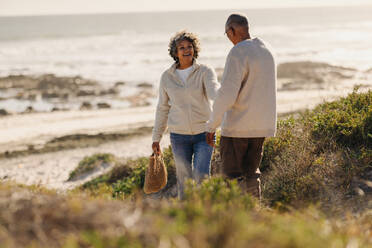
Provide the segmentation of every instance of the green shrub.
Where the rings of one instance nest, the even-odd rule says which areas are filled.
[[[113,196],[116,197],[128,195],[132,193],[136,190],[143,188],[146,168],[149,163],[149,158],[142,158],[129,162],[131,163],[135,162],[135,166],[127,177],[121,179],[112,185],[113,189]]]
[[[167,180],[167,184],[164,189],[161,190],[161,193],[167,192],[170,189],[177,183],[176,172],[176,168],[173,155],[171,146],[169,146],[169,147],[163,150],[163,157],[165,165],[166,166],[168,175]]]
[[[85,157],[82,161],[80,161],[76,169],[73,170],[70,174],[68,180],[72,180],[86,173],[93,171],[98,168],[107,166],[111,163],[115,163],[115,157],[111,154],[93,154],[95,155]]]
[[[144,185],[146,169],[149,163],[149,158],[141,158],[134,160],[130,161],[129,163],[133,164],[132,169],[127,177],[122,178],[112,185],[114,194],[113,196],[116,197],[120,196],[121,197],[130,195],[134,192],[142,189]],[[170,147],[163,150],[163,159],[168,173],[167,184],[165,188],[160,192],[164,192],[168,190],[174,185],[176,184],[176,174],[174,161],[172,151]]]
[[[238,207],[241,203],[245,209],[252,209],[254,206],[254,202],[250,196],[245,194],[243,195],[236,181],[225,180],[221,177],[213,177],[203,181],[200,185],[196,184],[194,180],[190,180],[186,183],[185,196],[185,200],[194,204],[200,203],[203,205],[210,205],[223,204],[227,210],[231,206]]]
[[[77,195],[48,194],[41,192],[35,193],[15,187],[0,187],[0,247],[62,247],[66,248],[93,247],[97,248],[106,247],[211,247],[279,247],[322,247],[371,247],[372,240],[370,236],[372,216],[370,211],[356,215],[343,214],[341,218],[328,218],[316,208],[312,207],[301,210],[292,210],[285,213],[266,208],[259,208],[257,202],[248,195],[242,194],[234,181],[226,181],[221,178],[211,178],[198,185],[190,181],[186,187],[187,195],[185,200],[150,201],[136,201],[119,201],[92,199]]]
[[[82,190],[89,191],[95,195],[95,192],[105,186],[110,186],[112,189],[114,199],[115,198],[122,198],[128,196],[134,192],[142,189],[144,184],[146,167],[149,163],[149,158],[145,157],[126,161],[116,161],[116,165],[111,171],[83,184],[80,188]],[[167,168],[168,176],[168,182],[165,188],[160,192],[164,192],[168,190],[176,184],[176,174],[173,156],[172,151],[171,147],[164,149],[163,154],[164,162]]]
[[[294,138],[293,128],[294,130],[297,124],[293,116],[283,120],[279,120],[277,124],[277,133],[276,137],[272,138],[266,138],[264,145],[263,158],[259,169],[263,172],[270,168],[270,165],[280,163],[281,157],[282,154],[286,153]]]
[[[278,121],[277,137],[265,139],[263,159],[260,168],[262,172],[262,189],[264,202],[271,206],[277,206],[284,209],[292,207],[305,207],[309,205],[318,203],[322,206],[340,206],[341,202],[355,195],[355,178],[368,179],[368,173],[372,170],[371,127],[371,113],[372,91],[361,93],[354,92],[346,97],[333,102],[321,104],[314,109],[301,113],[297,118],[291,117]],[[143,187],[145,171],[149,158],[141,158],[136,160],[122,163],[109,173],[98,178],[86,184],[91,186],[103,184],[112,186],[113,197],[127,196]],[[175,167],[171,147],[163,150],[164,160],[168,170],[168,183],[164,191],[169,189],[176,184]],[[220,136],[218,133],[216,147],[213,155],[211,169],[213,175],[219,174],[221,165],[219,150],[219,140]],[[225,192],[217,190],[218,194]]]
[[[318,210],[311,208],[300,212],[294,211],[286,213],[281,213],[268,209],[259,209],[257,202],[248,195],[242,194],[234,181],[226,181],[221,178],[211,178],[198,185],[193,182],[189,181],[186,187],[186,195],[185,200],[165,203],[151,212],[153,223],[151,227],[155,235],[169,241],[169,246],[176,245],[179,238],[190,247],[344,247],[351,242],[367,247],[367,237],[359,234],[352,236],[324,217]],[[371,217],[366,217],[360,223],[346,224],[347,227],[366,230],[367,226],[363,222],[368,221]]]
[[[346,97],[336,101],[319,105],[313,110],[306,112],[296,119],[289,119],[279,122],[277,137],[268,139],[265,143],[265,148],[262,166],[264,172],[263,177],[263,191],[265,200],[270,206],[276,205],[281,207],[291,205],[297,207],[319,202],[325,206],[338,205],[341,201],[354,194],[352,185],[355,178],[362,178],[368,172],[372,170],[372,154],[370,132],[371,134],[371,113],[372,91],[365,93],[358,93],[354,92]]]
[[[107,173],[97,177],[92,180],[85,183],[79,188],[84,189],[95,189],[99,188],[102,184],[107,185],[111,185],[115,183],[120,180],[129,176],[133,173],[133,168],[137,166],[137,161],[135,160],[124,161],[117,161],[116,164],[113,169],[112,169]]]
[[[81,247],[104,248],[138,248],[142,247],[141,243],[137,240],[125,236],[113,237],[107,237],[107,236],[95,231],[85,231],[77,235],[72,236],[66,239],[62,248],[77,248]]]
[[[372,150],[372,91],[368,91],[367,93],[358,93],[355,89],[354,92],[350,94],[346,97],[339,100],[328,103],[321,104],[314,109],[309,117],[309,118],[312,123],[312,134],[314,139],[331,140],[336,142],[341,145],[351,148],[359,148],[362,146]]]
[[[175,167],[175,163],[174,160],[171,146],[170,146],[162,151],[163,155],[163,159],[166,166],[169,167]]]

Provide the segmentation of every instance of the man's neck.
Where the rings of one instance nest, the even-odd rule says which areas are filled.
[[[241,42],[242,41],[246,40],[251,39],[250,34],[244,34],[246,35],[242,35],[237,41],[236,39],[236,43],[233,45],[235,45]]]
[[[241,41],[249,39],[251,39],[249,32],[248,34],[243,35]]]

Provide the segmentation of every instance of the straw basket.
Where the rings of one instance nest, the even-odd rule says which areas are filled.
[[[152,154],[150,157],[149,164],[146,170],[145,176],[144,191],[147,194],[149,194],[157,192],[161,190],[167,183],[167,170],[164,163],[163,158],[161,154]]]

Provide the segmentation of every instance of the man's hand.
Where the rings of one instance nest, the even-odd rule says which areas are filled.
[[[207,132],[206,139],[207,144],[211,146],[212,147],[214,147],[215,143],[215,134],[214,132],[212,133]]]
[[[154,153],[154,154],[158,154],[158,156],[161,152],[161,151],[160,147],[159,142],[153,142],[152,145],[152,149]]]

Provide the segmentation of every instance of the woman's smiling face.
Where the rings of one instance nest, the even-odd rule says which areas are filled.
[[[185,66],[189,66],[192,65],[194,54],[194,49],[192,43],[186,40],[181,40],[177,45],[177,56],[179,60],[181,67]]]

